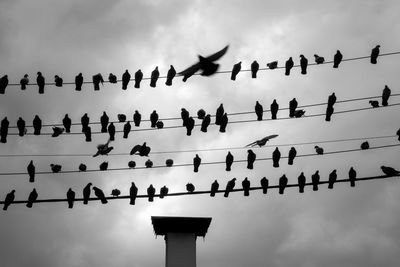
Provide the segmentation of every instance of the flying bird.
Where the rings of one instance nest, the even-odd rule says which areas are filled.
[[[351,187],[355,187],[355,183],[357,174],[353,167],[351,167],[349,171],[349,175],[350,185]]]
[[[115,139],[115,127],[113,123],[114,122],[111,122],[108,127],[109,139],[110,141],[114,141]]]
[[[271,115],[271,119],[275,120],[277,117],[277,113],[279,109],[279,105],[276,101],[276,99],[274,99],[272,104],[270,105]]]
[[[273,61],[271,62],[266,64],[268,68],[272,70],[272,69],[276,69],[278,66],[278,61]]]
[[[219,188],[219,184],[216,179],[212,184],[211,186],[211,190],[210,195],[212,197],[214,197]]]
[[[316,145],[315,147],[314,147],[317,154],[319,155],[323,155],[324,153],[324,149],[323,148]]]
[[[142,145],[135,145],[132,149],[130,153],[130,155],[133,155],[148,156],[151,150],[152,149],[148,146],[147,145],[145,141]]]
[[[61,165],[57,164],[50,164],[51,169],[53,173],[59,173],[61,171],[62,167]]]
[[[398,171],[395,169],[391,167],[383,166],[381,166],[381,169],[384,174],[388,176],[398,176],[400,173],[400,171]]]
[[[292,118],[295,116],[295,114],[294,116],[296,110],[298,106],[298,102],[297,102],[296,98],[293,98],[289,103],[289,117]]]
[[[263,107],[257,100],[255,106],[255,111],[257,118],[258,121],[262,121],[263,117]]]
[[[63,127],[53,126],[52,129],[53,130],[52,137],[57,137],[63,133],[65,129]]]
[[[174,65],[170,65],[170,68],[167,73],[167,78],[165,83],[167,86],[171,86],[172,85],[172,81],[173,79],[176,75],[176,71],[174,67],[172,66]]]
[[[103,111],[103,115],[100,118],[101,127],[101,131],[102,133],[106,133],[107,131],[107,127],[109,122],[109,118],[105,111]]]
[[[269,186],[269,182],[267,178],[265,177],[263,177],[260,181],[261,186],[263,191],[263,194],[267,194],[268,188]]]
[[[66,194],[67,198],[68,206],[68,208],[72,209],[73,207],[73,206],[75,199],[75,193],[70,187]]]
[[[299,193],[304,193],[304,189],[306,182],[306,177],[305,177],[303,172],[302,171],[298,178]]]
[[[313,191],[318,191],[318,186],[320,179],[319,171],[318,170],[312,175],[311,179],[312,178]]]
[[[26,127],[25,126],[25,122],[20,116],[17,122],[17,127],[19,132],[19,136],[21,136],[21,137],[25,135],[27,131]]]
[[[211,115],[209,114],[207,114],[202,121],[201,127],[201,131],[203,132],[207,132],[207,129],[211,122]]]
[[[119,196],[121,193],[122,192],[118,189],[112,189],[111,195],[114,197],[119,197]]]
[[[244,196],[249,196],[250,184],[250,182],[247,177],[242,181],[242,187],[244,191]]]
[[[123,132],[123,138],[127,139],[130,131],[131,131],[131,125],[129,121],[124,125]]]
[[[218,107],[216,111],[215,122],[216,125],[220,125],[221,123],[222,116],[223,116],[225,112],[224,113],[224,108],[222,102],[219,107]]]
[[[231,72],[231,80],[236,80],[236,77],[241,70],[241,61],[235,64],[234,65]]]
[[[186,187],[187,192],[192,193],[195,191],[195,187],[192,183],[188,183],[187,182]]]
[[[333,189],[334,183],[335,183],[337,179],[337,175],[336,170],[334,170],[329,174],[328,183],[328,187],[329,189]]]
[[[122,89],[125,90],[126,90],[131,78],[131,76],[129,72],[128,71],[127,69],[123,74],[122,77]]]
[[[373,64],[377,64],[377,59],[380,53],[380,45],[377,45],[376,47],[371,50],[370,63]]]
[[[362,143],[360,147],[362,150],[366,150],[370,148],[369,143],[370,142],[366,141]]]
[[[261,147],[265,145],[266,145],[266,144],[270,139],[275,138],[279,135],[273,134],[275,135],[270,135],[263,138],[259,140],[257,140],[245,146],[246,147],[253,147],[257,146]]]
[[[62,121],[63,125],[65,129],[66,133],[70,133],[70,129],[71,129],[72,122],[68,115],[69,114],[65,114],[65,115]]]
[[[37,200],[38,194],[36,191],[35,187],[29,195],[28,199],[28,203],[25,205],[29,208],[32,208],[34,202]]]
[[[109,82],[115,84],[117,83],[117,76],[112,73],[110,73],[108,79]]]
[[[339,50],[337,50],[336,54],[334,56],[334,61],[333,68],[338,68],[338,67],[341,62],[343,58],[343,56]]]
[[[228,183],[227,183],[225,191],[224,196],[225,197],[227,198],[228,197],[230,192],[234,189],[235,185],[236,178],[231,179]]]
[[[28,74],[25,74],[23,78],[20,80],[21,90],[26,90],[26,86],[29,84],[29,80],[28,76],[29,78]]]
[[[4,202],[3,210],[7,210],[8,208],[13,202],[15,198],[15,190],[13,190],[7,194],[5,199]]]
[[[315,62],[318,64],[323,64],[325,61],[324,57],[322,57],[316,54],[314,54]]]
[[[96,197],[100,199],[102,204],[104,204],[108,203],[108,202],[105,196],[103,191],[100,189],[94,186],[92,189],[93,189],[94,193],[96,196]]]
[[[131,181],[131,185],[129,193],[130,197],[130,205],[135,205],[135,201],[137,196],[138,190],[138,189],[133,181],[132,183]]]
[[[199,167],[201,163],[201,159],[198,155],[197,153],[196,155],[193,159],[194,172],[198,172]]]
[[[1,121],[0,128],[0,142],[3,143],[7,143],[7,138],[8,132],[9,122],[7,118],[8,117],[3,117],[5,118]]]
[[[285,173],[281,178],[280,176],[279,183],[279,194],[284,194],[284,190],[288,183],[288,179],[285,175]]]
[[[160,75],[158,68],[158,66],[156,66],[156,68],[152,71],[151,76],[150,86],[154,88],[155,86],[156,88],[156,84],[158,79]]]
[[[81,91],[83,83],[83,78],[82,73],[79,73],[75,78],[75,90],[77,91]]]
[[[253,169],[253,165],[256,159],[256,154],[250,149],[246,152],[248,152],[247,161],[247,169]]]
[[[294,65],[294,63],[292,57],[290,57],[285,63],[285,75],[288,76],[290,75],[290,72]]]
[[[226,127],[228,123],[228,117],[226,112],[221,118],[221,122],[219,132],[223,133],[226,132]]]
[[[95,157],[99,155],[109,155],[107,154],[113,150],[113,148],[114,147],[110,146],[109,147],[110,139],[104,144],[100,144],[97,146],[97,150],[96,154],[93,155],[93,157]]]
[[[165,184],[160,190],[160,196],[159,196],[161,199],[168,195],[169,190],[167,186],[166,188]]]
[[[228,153],[226,156],[226,171],[231,171],[231,167],[233,163],[234,159],[234,157],[230,152],[229,150]]]
[[[105,161],[103,162],[99,165],[99,169],[102,171],[106,171],[108,168],[108,163],[109,162]]]
[[[141,115],[138,110],[135,110],[135,112],[133,116],[133,119],[135,127],[139,127],[140,125],[141,119]]]
[[[63,79],[57,75],[55,75],[55,86],[58,87],[62,87],[63,83]]]
[[[151,183],[150,185],[147,189],[148,199],[149,202],[153,202],[155,193],[155,189]]]
[[[379,101],[374,100],[370,100],[369,102],[372,107],[375,108],[379,107]]]
[[[294,158],[296,157],[297,153],[296,149],[293,147],[291,147],[290,151],[289,149],[288,160],[288,165],[293,165]]]
[[[307,74],[308,59],[303,55],[300,55],[300,60],[301,74],[303,74],[303,75]]]
[[[272,155],[273,163],[273,167],[278,168],[279,166],[279,161],[281,157],[281,154],[277,146],[276,148],[273,152]]]
[[[96,91],[100,90],[99,84],[101,83],[103,86],[104,80],[101,74],[99,73],[97,74],[92,76],[92,81],[94,86],[94,90]]]
[[[85,172],[87,170],[87,166],[85,164],[81,163],[80,164],[78,167],[78,170],[82,172]]]
[[[134,87],[138,89],[139,87],[140,89],[140,84],[143,78],[143,74],[140,68],[136,73],[135,71],[135,83]]]
[[[38,89],[39,94],[44,94],[45,80],[45,78],[43,76],[41,72],[37,72],[37,76],[36,80],[39,90]]]
[[[91,189],[92,183],[89,183],[84,187],[83,192],[83,204],[86,204],[84,205],[88,204],[88,201],[91,193]]]
[[[382,97],[382,106],[387,106],[388,104],[388,100],[391,94],[391,90],[390,89],[386,84],[384,90],[383,88]]]
[[[151,126],[151,128],[155,128],[156,126],[157,120],[158,122],[159,117],[156,111],[157,110],[153,110],[153,111],[150,116]]]
[[[257,78],[257,73],[259,69],[259,64],[255,59],[251,65],[251,70],[252,78]]]
[[[29,182],[33,183],[35,180],[35,167],[33,163],[33,160],[31,160],[27,167],[27,171],[29,176]]]
[[[34,119],[33,119],[34,135],[40,135],[41,130],[42,126],[42,122],[38,115],[35,115]]]

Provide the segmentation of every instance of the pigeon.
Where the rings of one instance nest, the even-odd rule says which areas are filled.
[[[319,172],[318,170],[312,175],[311,179],[312,177],[313,191],[318,191],[318,186],[320,179]]]
[[[8,208],[13,202],[15,198],[15,190],[13,190],[7,194],[5,199],[4,202],[3,210],[7,210]]]
[[[368,141],[366,141],[362,143],[360,147],[362,150],[366,150],[369,149],[370,146],[369,145]]]
[[[201,127],[201,131],[203,132],[207,132],[207,129],[210,124],[211,120],[211,115],[209,114],[207,114],[202,121]]]
[[[97,153],[92,156],[95,157],[99,155],[109,155],[107,154],[113,150],[113,147],[111,146],[109,147],[110,140],[108,140],[107,143],[103,144],[99,144],[97,147]]]
[[[101,127],[101,131],[102,133],[106,133],[107,131],[107,127],[109,122],[109,118],[105,111],[103,111],[103,115],[100,118]]]
[[[269,182],[267,178],[265,177],[263,177],[260,181],[261,186],[263,191],[263,194],[267,194],[268,188],[269,186]]]
[[[42,122],[38,115],[35,115],[35,118],[33,119],[34,135],[40,135],[41,130],[42,126]]]
[[[234,65],[231,72],[231,80],[236,80],[236,77],[241,70],[241,61],[235,64]]]
[[[61,171],[62,167],[61,165],[57,164],[50,164],[51,169],[53,173],[59,173]]]
[[[198,172],[199,167],[201,163],[201,159],[198,155],[197,153],[196,155],[193,159],[194,172]]]
[[[187,132],[186,134],[187,136],[191,136],[191,133],[195,125],[195,122],[193,118],[191,117],[190,116],[187,120],[186,124],[186,128]]]
[[[89,118],[87,113],[86,113],[81,117],[82,133],[84,133],[85,132],[89,124],[90,120],[90,118]]]
[[[68,206],[68,208],[72,209],[73,207],[73,206],[75,199],[75,193],[70,187],[66,194],[67,198]]]
[[[186,82],[186,80],[200,70],[202,71],[201,75],[204,76],[210,76],[216,73],[219,67],[219,64],[213,63],[222,57],[227,51],[229,46],[226,46],[221,50],[207,57],[199,56],[201,55],[198,56],[199,60],[199,62],[180,72],[179,75],[183,76],[183,81]]]
[[[250,185],[250,181],[247,178],[247,177],[242,181],[242,185],[244,192],[244,196],[249,196]]]
[[[149,202],[153,202],[154,197],[155,193],[155,189],[151,183],[150,185],[147,189],[148,199]]]
[[[83,204],[86,204],[84,205],[88,204],[88,201],[90,196],[92,183],[89,183],[84,187],[83,192]]]
[[[279,183],[279,194],[284,194],[284,190],[288,183],[288,179],[285,175],[285,173],[281,178],[280,176]]]
[[[328,98],[328,100],[327,105],[329,106],[333,106],[336,102],[337,99],[335,93],[332,93]]]
[[[156,126],[157,120],[158,122],[159,117],[156,111],[157,110],[153,110],[153,111],[150,116],[151,126],[153,128],[157,127]]]
[[[76,85],[75,90],[77,91],[81,91],[82,86],[83,82],[83,78],[82,73],[79,73],[75,78],[75,87]]]
[[[332,105],[327,105],[325,120],[326,121],[331,121],[331,117],[334,112],[334,109]]]
[[[26,134],[25,122],[20,116],[17,122],[17,127],[19,132],[19,136],[22,136],[20,137],[24,136],[25,132]]]
[[[289,103],[289,117],[292,118],[294,117],[294,114],[298,106],[298,102],[297,102],[296,98],[293,98]]]
[[[27,171],[29,176],[29,182],[33,183],[35,180],[35,167],[33,163],[33,160],[31,160],[27,167]]]
[[[383,166],[381,166],[381,169],[384,174],[388,176],[398,176],[400,173],[400,171],[398,171],[395,169],[391,167]]]
[[[173,161],[172,159],[167,159],[166,162],[166,166],[168,167],[172,167],[174,162]]]
[[[319,56],[316,54],[314,54],[315,62],[318,64],[323,64],[325,61],[324,57]]]
[[[273,152],[272,155],[273,163],[273,167],[278,168],[279,166],[279,162],[281,155],[280,151],[279,150],[277,146],[276,148]]]
[[[296,110],[294,113],[294,117],[296,118],[300,118],[301,117],[305,114],[305,110],[301,109],[300,110]]]
[[[85,131],[84,133],[85,137],[85,141],[87,142],[91,142],[92,141],[91,134],[91,127],[88,126]]]
[[[63,79],[57,75],[55,75],[55,86],[58,87],[62,87],[63,83]]]
[[[275,120],[277,117],[277,113],[279,109],[279,106],[277,102],[276,103],[276,99],[274,99],[272,104],[270,105],[271,115],[271,119]]]
[[[383,88],[382,97],[382,106],[387,106],[388,104],[388,100],[391,94],[391,90],[390,89],[386,84],[384,90]]]
[[[294,63],[292,57],[290,57],[285,63],[285,75],[288,76],[290,75],[290,72],[294,65]]]
[[[151,148],[147,146],[146,142],[144,142],[143,145],[135,145],[132,149],[130,153],[130,155],[133,155],[148,156],[151,150]]]
[[[247,161],[247,169],[253,169],[253,165],[256,159],[256,154],[250,149],[246,152],[248,152]]]
[[[26,86],[29,84],[29,80],[28,76],[29,78],[28,74],[25,74],[23,78],[20,80],[21,90],[26,90]]]
[[[182,126],[186,126],[187,120],[189,119],[190,115],[188,111],[184,108],[181,108],[181,112]]]
[[[234,189],[235,185],[236,178],[231,179],[228,183],[227,183],[225,191],[224,196],[225,197],[227,198],[228,197],[230,192]]]
[[[32,208],[33,204],[33,202],[35,202],[37,200],[38,194],[36,191],[35,187],[29,195],[28,200],[28,201],[26,205],[28,208]]]
[[[195,191],[195,187],[192,183],[188,183],[187,182],[186,187],[187,192],[192,193]]]
[[[211,186],[211,190],[210,195],[212,197],[214,197],[219,188],[219,184],[216,179],[212,184]]]
[[[252,78],[257,78],[257,73],[259,69],[259,65],[257,61],[255,59],[251,65],[251,70]]]
[[[370,100],[369,102],[372,107],[375,108],[379,107],[379,101],[374,100]]]
[[[113,189],[111,193],[112,196],[115,197],[119,197],[119,196],[121,193],[122,192],[118,189]]]
[[[126,115],[124,114],[118,114],[117,117],[119,122],[125,122],[126,120]]]
[[[134,161],[129,161],[128,163],[128,167],[131,168],[135,168],[136,166],[136,162]]]
[[[62,121],[63,125],[65,129],[66,133],[70,133],[70,129],[71,129],[72,122],[68,115],[69,114],[65,114],[65,115]]]
[[[103,86],[104,80],[101,74],[99,73],[93,76],[92,77],[92,81],[94,86],[94,90],[96,91],[100,90],[99,84],[101,83]]]
[[[108,127],[109,139],[110,141],[114,141],[115,139],[115,127],[113,123],[114,122],[111,122]]]
[[[300,60],[301,74],[303,74],[303,75],[307,74],[308,59],[303,55],[300,55]]]
[[[377,59],[379,55],[380,51],[380,45],[377,45],[376,47],[371,50],[370,63],[373,64],[377,64]]]
[[[123,132],[123,138],[127,139],[130,131],[131,131],[131,126],[129,121],[124,125]]]
[[[8,117],[4,117],[0,124],[0,141],[1,143],[5,143],[7,142],[7,138],[8,132],[9,122],[7,118]]]
[[[233,163],[234,159],[233,155],[232,155],[229,150],[228,153],[226,156],[226,171],[231,171],[231,167]]]
[[[279,135],[270,135],[268,136],[267,136],[259,140],[257,140],[245,146],[246,147],[253,147],[257,146],[261,147],[265,145],[266,145],[266,144],[269,140],[278,136]]]
[[[153,163],[149,158],[145,163],[146,168],[151,168],[153,165]]]
[[[135,112],[133,116],[133,119],[135,127],[139,127],[140,126],[141,118],[141,114],[137,111],[139,110],[135,110]]]
[[[150,86],[154,88],[155,86],[156,88],[156,83],[158,79],[160,74],[158,68],[158,66],[156,66],[156,68],[152,71],[151,75],[151,79]]]
[[[131,181],[131,185],[129,193],[130,197],[130,205],[135,205],[135,201],[137,196],[138,190],[138,189],[133,181],[132,183]]]
[[[258,121],[262,121],[263,117],[263,106],[257,101],[256,100],[255,111],[257,118]]]
[[[94,193],[96,196],[96,197],[100,199],[102,204],[104,204],[108,203],[108,202],[105,196],[103,191],[100,189],[96,187],[91,188],[93,189]]]
[[[216,114],[215,123],[216,125],[220,125],[221,123],[221,119],[224,113],[224,108],[222,102],[218,108],[217,107]]]
[[[166,188],[165,184],[160,190],[160,197],[159,195],[160,199],[161,199],[168,195],[169,190],[167,186]]]
[[[272,70],[272,69],[276,69],[278,66],[278,61],[272,61],[274,62],[267,63],[267,67]]]
[[[161,129],[164,128],[164,124],[160,119],[158,122],[157,120],[156,127],[157,129]]]
[[[52,137],[57,137],[63,133],[65,129],[61,127],[53,126],[52,129],[53,130]]]
[[[228,117],[226,112],[221,118],[221,122],[219,132],[223,133],[226,132],[226,127],[228,123]]]
[[[399,128],[396,133],[397,137],[398,135],[398,139],[400,142],[400,128]]]
[[[205,118],[206,114],[207,113],[203,110],[205,109],[199,109],[197,113],[197,117],[199,120],[203,120]]]
[[[165,83],[167,86],[171,86],[172,85],[172,81],[173,79],[176,75],[176,71],[174,67],[172,66],[174,65],[170,65],[170,68],[167,73],[167,78]]]
[[[355,187],[355,183],[357,174],[353,167],[351,167],[349,171],[349,175],[350,185],[351,187]]]
[[[317,154],[319,155],[323,155],[324,153],[324,149],[323,148],[316,145],[315,147],[314,147]]]
[[[339,50],[337,50],[336,54],[334,56],[334,61],[333,68],[338,68],[338,67],[341,62],[343,58],[343,56]]]
[[[42,76],[41,72],[37,72],[37,77],[36,81],[39,89],[38,90],[39,94],[44,94],[45,80],[46,79]]]
[[[129,82],[130,82],[131,76],[129,72],[128,71],[127,69],[123,74],[122,77],[122,89],[125,90],[126,90]]]
[[[78,167],[78,170],[82,172],[85,172],[87,170],[87,166],[85,164],[81,163],[80,164]]]
[[[304,193],[304,189],[306,182],[306,177],[305,177],[303,172],[302,171],[298,178],[299,193]]]
[[[297,153],[296,149],[293,147],[291,147],[290,151],[289,149],[288,160],[288,165],[293,165],[294,158],[296,157]]]
[[[108,168],[108,163],[109,162],[106,161],[102,162],[99,166],[100,171],[106,171]]]
[[[334,183],[336,182],[337,178],[336,170],[333,170],[329,175],[328,183],[328,187],[329,189],[333,189]]]

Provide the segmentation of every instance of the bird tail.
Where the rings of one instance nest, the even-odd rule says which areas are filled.
[[[328,189],[333,189],[333,183],[329,183],[328,185]]]
[[[244,191],[244,196],[249,196],[249,191],[247,190]]]
[[[8,205],[5,204],[3,208],[3,210],[7,210],[8,206]]]
[[[29,208],[32,208],[33,204],[32,202],[28,202],[26,206]]]
[[[88,200],[86,199],[84,199],[83,204],[87,205],[88,204]]]
[[[210,194],[211,197],[215,197],[215,192],[212,191]]]
[[[107,199],[103,198],[104,199],[101,199],[102,204],[107,204],[108,203]]]
[[[227,198],[229,195],[229,190],[226,190],[224,194],[224,198],[225,196]]]

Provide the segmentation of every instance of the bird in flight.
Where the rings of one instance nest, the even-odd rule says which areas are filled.
[[[254,147],[258,145],[260,147],[264,146],[269,140],[278,136],[279,135],[273,134],[275,135],[270,135],[263,138],[259,140],[257,140],[245,146],[248,147]]]

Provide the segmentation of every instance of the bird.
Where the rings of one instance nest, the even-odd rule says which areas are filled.
[[[336,93],[332,93],[328,98],[328,100],[327,105],[329,106],[333,106],[336,102],[337,98],[335,94]]]
[[[400,128],[399,128],[396,133],[397,137],[398,135],[398,139],[400,142]]]
[[[169,190],[167,186],[166,188],[165,184],[162,188],[161,186],[160,192],[160,196],[159,194],[160,199],[161,199],[168,195]]]
[[[53,130],[52,137],[57,137],[63,133],[65,129],[63,127],[53,126],[52,129]]]
[[[263,191],[263,194],[267,194],[267,191],[269,186],[269,182],[267,178],[265,177],[263,177],[260,181],[261,186]]]
[[[192,193],[195,191],[195,187],[192,183],[188,183],[187,182],[186,187],[187,192]]]
[[[284,175],[280,177],[279,182],[279,194],[284,194],[284,190],[287,185],[288,181],[288,179],[285,174]]]
[[[186,130],[186,135],[189,136],[191,136],[191,133],[195,125],[195,121],[194,121],[193,117],[189,117],[187,120],[186,125],[185,123],[186,128],[187,132]]]
[[[198,155],[197,153],[196,155],[193,159],[194,172],[198,172],[199,167],[201,163],[201,159]]]
[[[58,87],[62,87],[63,83],[63,79],[57,75],[55,75],[55,86]]]
[[[200,56],[201,55],[198,56],[199,60],[198,62],[182,71],[178,73],[179,75],[183,76],[183,81],[186,82],[188,78],[195,74],[196,72],[201,70],[202,71],[201,75],[204,76],[210,76],[216,73],[219,67],[219,64],[213,63],[218,60],[227,52],[229,45],[227,45],[222,49],[217,52],[206,57]]]
[[[174,67],[172,66],[174,65],[170,65],[170,68],[167,73],[167,78],[165,83],[167,86],[171,86],[172,85],[172,81],[173,79],[176,75],[176,71]]]
[[[328,187],[329,189],[333,189],[334,183],[335,183],[337,179],[337,175],[336,170],[334,170],[329,174],[328,183]]]
[[[174,162],[173,161],[172,159],[167,159],[166,162],[166,166],[168,167],[172,167]]]
[[[256,101],[255,107],[255,111],[257,118],[258,121],[262,121],[263,117],[263,106],[258,102],[260,101]]]
[[[146,168],[151,168],[153,165],[153,163],[149,158],[145,163]]]
[[[39,89],[38,90],[39,94],[44,94],[45,80],[45,79],[42,74],[41,72],[37,72],[37,76],[36,81]]]
[[[121,193],[122,192],[118,189],[112,189],[111,195],[114,197],[118,197]]]
[[[126,120],[126,115],[124,114],[118,114],[117,117],[119,122],[125,122]]]
[[[318,186],[320,179],[319,172],[318,170],[312,175],[311,179],[312,177],[313,191],[318,191]]]
[[[338,68],[338,67],[341,62],[343,58],[343,56],[339,50],[337,50],[336,54],[334,56],[334,61],[333,68]]]
[[[250,182],[247,177],[242,181],[242,185],[244,192],[244,196],[249,196],[250,184]]]
[[[109,118],[105,111],[103,111],[103,115],[100,118],[101,127],[101,131],[102,133],[106,133],[107,131],[107,127],[109,122]]]
[[[315,150],[318,155],[323,155],[324,153],[324,149],[323,148],[316,145],[315,147],[314,145]]]
[[[92,156],[95,157],[99,155],[108,155],[108,153],[112,151],[114,147],[110,146],[109,147],[110,140],[110,138],[105,144],[101,144],[97,145],[97,152]]]
[[[83,78],[82,73],[79,73],[75,78],[75,90],[77,91],[81,91],[81,90],[83,83]]]
[[[136,166],[136,162],[134,161],[129,161],[128,163],[128,167],[131,168],[135,168]]]
[[[318,64],[323,64],[325,61],[324,57],[322,57],[316,54],[314,54],[315,62]]]
[[[1,121],[0,128],[0,141],[1,143],[5,143],[7,142],[7,138],[8,132],[9,122],[7,118],[8,117],[3,117],[5,118]]]
[[[143,74],[140,68],[136,73],[135,71],[135,83],[134,87],[138,89],[139,87],[140,89],[140,84],[143,78]]]
[[[251,65],[251,70],[252,78],[257,78],[257,73],[259,69],[259,63],[255,60],[254,60]]]
[[[131,150],[130,155],[133,155],[148,156],[151,150],[152,149],[148,146],[147,145],[145,141],[142,145],[135,145]]]
[[[137,196],[138,190],[138,189],[133,181],[132,183],[131,181],[131,185],[129,193],[130,199],[130,205],[135,205],[135,201]]]
[[[140,125],[141,119],[141,115],[138,110],[135,110],[135,112],[133,116],[133,119],[135,127],[139,127]]]
[[[35,180],[35,165],[33,164],[33,160],[31,160],[27,167],[27,171],[29,176],[29,182],[33,183]]]
[[[332,105],[327,105],[325,120],[326,121],[331,121],[331,117],[334,112],[334,109]]]
[[[230,192],[234,189],[235,185],[236,178],[231,179],[228,183],[227,183],[225,191],[224,196],[225,197],[227,198],[228,197]]]
[[[375,108],[379,107],[379,101],[374,100],[370,100],[369,102],[372,107]]]
[[[104,171],[108,169],[108,163],[109,162],[105,161],[103,162],[99,165],[99,169],[102,171]]]
[[[109,82],[114,84],[117,83],[117,76],[112,73],[110,73],[108,79]]]
[[[124,125],[123,132],[123,138],[127,139],[130,131],[131,131],[131,126],[129,121]]]
[[[0,94],[4,94],[5,92],[6,87],[7,87],[9,82],[8,79],[8,75],[4,75],[4,76],[0,78]]]
[[[289,149],[288,158],[288,165],[293,165],[294,158],[296,157],[297,153],[296,149],[293,147],[291,147],[290,151]]]
[[[156,83],[158,79],[160,74],[158,68],[158,66],[156,66],[156,68],[152,71],[151,76],[150,86],[152,87],[156,87]]]
[[[91,134],[91,127],[89,126],[85,129],[84,133],[85,137],[85,141],[87,142],[91,142],[92,141]]]
[[[115,139],[115,127],[113,123],[114,122],[111,122],[108,127],[109,139],[110,141],[114,141]]]
[[[35,188],[34,188],[29,195],[27,204],[25,205],[29,208],[32,208],[34,202],[37,200],[38,194]]]
[[[104,80],[101,74],[99,73],[97,74],[92,76],[92,81],[94,86],[94,90],[96,91],[100,90],[99,84],[101,83],[103,86]]]
[[[158,122],[157,120],[156,127],[158,129],[162,129],[164,127],[164,123],[160,120]]]
[[[35,115],[34,119],[33,119],[34,135],[40,135],[41,130],[42,126],[42,122],[38,115]]]
[[[125,90],[126,90],[131,78],[131,76],[129,72],[128,71],[127,69],[123,74],[122,77],[122,89]]]
[[[217,180],[215,180],[211,185],[210,196],[213,197],[214,197],[219,188],[219,184]]]
[[[21,90],[26,90],[26,87],[29,83],[29,77],[28,79],[29,75],[27,74],[25,74],[23,78],[20,80]]]
[[[281,155],[280,151],[279,150],[277,146],[276,148],[273,152],[272,155],[273,163],[273,167],[278,168],[279,166],[279,162]]]
[[[15,198],[15,190],[13,190],[7,194],[5,198],[4,203],[3,210],[7,210],[8,208],[13,202]]]
[[[216,111],[215,122],[216,125],[220,125],[221,123],[221,119],[224,113],[224,108],[222,102],[219,107],[218,107]]]
[[[156,111],[157,110],[153,110],[153,111],[150,116],[151,126],[153,128],[157,127],[156,126],[157,120],[158,122],[159,117]]]
[[[88,204],[88,201],[91,193],[91,189],[92,183],[89,183],[84,187],[83,192],[83,204],[86,204],[84,205]]]
[[[80,164],[78,167],[78,170],[82,172],[85,172],[87,170],[87,166],[85,164],[81,163]]]
[[[370,61],[371,64],[377,64],[377,59],[379,55],[380,51],[380,45],[378,45],[371,50]]]
[[[219,132],[223,133],[226,132],[226,127],[228,123],[228,118],[227,113],[223,113],[225,114],[221,117],[221,122]]]
[[[290,72],[294,65],[294,63],[292,57],[290,57],[285,63],[285,75],[288,76],[290,75]]]
[[[297,109],[294,113],[294,117],[297,118],[298,118],[302,117],[305,113],[306,111],[302,109],[298,110]]]
[[[96,196],[96,197],[100,199],[102,204],[104,204],[108,203],[108,202],[105,196],[103,191],[100,189],[94,186],[92,189],[93,189],[94,193]]]
[[[308,59],[303,55],[300,55],[300,60],[301,74],[303,74],[303,75],[307,74]]]
[[[148,199],[149,202],[153,202],[154,197],[155,193],[155,189],[151,183],[150,185],[147,189]]]
[[[303,172],[302,171],[298,178],[299,193],[304,193],[304,189],[306,182],[306,177],[305,177]]]
[[[228,153],[226,156],[226,171],[231,171],[231,167],[233,163],[234,159],[234,157],[229,150]]]
[[[62,167],[61,165],[57,164],[50,164],[51,169],[53,173],[59,173],[61,171]]]
[[[369,147],[369,143],[370,142],[366,141],[362,143],[360,147],[362,150],[366,150],[369,149],[370,145]]]
[[[70,187],[66,194],[67,198],[68,206],[68,208],[72,209],[73,207],[73,206],[75,199],[75,193]]]
[[[278,66],[278,61],[273,61],[271,62],[266,64],[268,68],[272,70],[272,69],[276,69]]]
[[[351,187],[355,187],[355,183],[357,174],[353,167],[351,167],[349,171],[349,175],[350,185]]]
[[[19,136],[22,136],[20,137],[24,136],[24,135],[26,132],[27,131],[25,127],[25,122],[20,116],[17,122],[17,127],[19,132]]]
[[[388,104],[388,100],[391,94],[391,90],[390,89],[386,84],[384,90],[383,88],[382,97],[382,106],[387,106]]]
[[[398,171],[395,169],[391,167],[385,166],[381,166],[381,169],[384,174],[388,176],[398,176],[400,173],[400,171]]]
[[[265,145],[266,145],[266,144],[270,139],[275,138],[279,135],[273,134],[275,135],[270,135],[263,138],[255,141],[245,146],[246,147],[253,147],[257,146],[261,147]]]
[[[289,117],[292,118],[293,118],[296,110],[298,106],[298,102],[297,102],[296,98],[293,98],[289,103]]]
[[[231,72],[231,80],[236,80],[236,77],[241,70],[241,61],[235,64],[234,65]]]
[[[207,114],[202,121],[201,127],[201,131],[203,132],[207,132],[207,129],[211,122],[211,115],[209,114]]]
[[[276,100],[275,98],[270,106],[271,114],[271,119],[273,119],[273,120],[277,118],[277,113],[279,109],[279,105],[276,101]]]
[[[247,161],[247,169],[253,169],[253,165],[256,159],[256,154],[250,149],[246,152],[248,152]]]
[[[186,126],[187,120],[189,119],[190,115],[188,111],[184,108],[181,108],[181,112],[182,126]]]
[[[90,118],[89,118],[87,113],[86,113],[81,117],[82,133],[84,133],[86,131],[90,121]]]
[[[205,110],[203,109],[199,109],[197,113],[197,117],[199,120],[203,120],[205,118],[206,114]]]
[[[65,129],[66,133],[70,133],[70,129],[71,129],[72,122],[68,115],[69,114],[65,114],[65,115],[62,121],[63,125]]]

